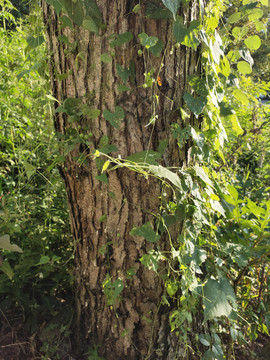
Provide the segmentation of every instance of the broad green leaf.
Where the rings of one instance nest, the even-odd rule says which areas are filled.
[[[36,167],[35,167],[26,161],[24,161],[23,164],[26,171],[27,178],[30,179],[32,175],[36,172]]]
[[[42,256],[40,259],[40,261],[35,265],[42,265],[46,264],[50,261],[50,257],[46,256]]]
[[[222,59],[221,63],[220,61],[220,66],[222,74],[226,77],[228,77],[230,74],[230,64],[226,56],[225,55]]]
[[[175,173],[160,165],[159,166],[151,165],[150,165],[149,169],[151,173],[160,178],[164,178],[168,180],[173,184],[179,189],[182,189],[181,182],[181,181],[178,175]]]
[[[0,270],[6,274],[11,281],[14,275],[14,272],[10,265],[8,261],[4,261],[0,267]]]
[[[157,37],[153,36],[148,36],[146,33],[142,32],[144,33],[140,33],[138,36],[140,39],[142,45],[147,49],[148,49],[155,46],[157,43],[159,39]]]
[[[155,165],[157,160],[161,158],[161,154],[157,152],[150,150],[148,151],[146,150],[141,152],[135,153],[127,157],[127,161],[128,160],[132,162],[144,164],[144,163],[152,165]]]
[[[249,104],[249,100],[247,96],[243,91],[239,89],[235,89],[233,92],[234,97],[244,105],[248,105]]]
[[[211,336],[208,334],[201,334],[200,336],[199,334],[199,339],[202,344],[206,346],[210,346],[211,342]]]
[[[80,26],[82,25],[82,22],[84,18],[83,2],[82,1],[78,1],[74,2],[73,0],[62,0],[65,8],[67,12],[70,19],[76,24]]]
[[[64,15],[59,18],[59,19],[61,23],[64,27],[68,27],[73,28],[73,24],[70,18]]]
[[[151,47],[150,48],[149,50],[153,55],[158,56],[159,56],[161,52],[163,49],[164,44],[162,40],[160,39],[159,38],[155,46]]]
[[[152,19],[170,19],[172,18],[172,14],[170,10],[162,8],[158,2],[147,1],[146,3],[145,16]]]
[[[205,96],[201,96],[197,98],[195,98],[191,95],[187,93],[185,93],[183,97],[183,98],[191,111],[193,112],[196,117],[198,117],[202,112],[207,103],[207,99]]]
[[[81,107],[82,114],[92,119],[93,119],[97,118],[100,114],[100,110],[98,109],[94,109],[89,106],[85,104],[84,103]]]
[[[259,49],[259,48],[261,45],[261,41],[258,35],[254,35],[252,36],[251,36],[244,40],[246,46],[251,50],[255,50]]]
[[[130,88],[124,85],[121,85],[121,83],[118,87],[118,91],[121,92],[132,90]]]
[[[101,56],[101,61],[105,63],[110,63],[112,60],[112,56],[108,53],[103,53]]]
[[[119,151],[117,147],[115,145],[111,144],[107,144],[105,145],[104,145],[98,148],[98,151],[104,154],[108,154],[112,152]]]
[[[53,6],[57,14],[58,16],[60,12],[64,6],[64,4],[63,0],[46,0],[47,3]]]
[[[232,123],[232,127],[236,134],[238,136],[243,134],[243,128],[242,130],[241,126],[239,122],[236,114],[234,114],[230,116],[229,117]]]
[[[229,317],[233,309],[232,305],[236,308],[236,298],[232,287],[229,281],[226,277],[222,277],[217,280],[209,278],[204,288],[204,296],[203,300],[204,308],[204,321],[211,320],[223,316]]]
[[[241,12],[236,12],[231,15],[229,17],[227,21],[230,24],[232,24],[236,22],[240,19],[242,15]]]
[[[158,241],[160,238],[160,237],[153,229],[150,223],[151,222],[148,222],[146,223],[140,227],[136,228],[134,228],[130,231],[130,235],[135,236],[140,236],[144,237],[147,241],[154,243]]]
[[[124,111],[121,106],[116,106],[115,111],[116,112],[112,113],[106,109],[103,112],[103,116],[106,120],[110,122],[113,127],[118,128],[119,126],[119,120],[125,119],[124,118],[125,116]]]
[[[37,47],[42,44],[45,40],[43,36],[44,35],[37,36],[39,37],[35,37],[31,35],[29,36],[28,36],[26,40],[27,40],[28,45],[33,49]]]
[[[90,32],[96,33],[97,34],[99,33],[99,29],[97,25],[93,19],[89,16],[88,16],[83,20],[82,25],[82,27]]]
[[[237,67],[240,73],[242,73],[244,75],[252,73],[252,69],[250,65],[250,64],[245,61],[241,61],[237,63]]]
[[[172,13],[175,20],[176,14],[180,6],[180,4],[181,0],[162,0],[162,1],[166,8],[167,7]]]
[[[104,173],[100,174],[102,175],[98,175],[95,177],[96,179],[101,181],[105,183],[106,184],[108,184],[108,178],[106,174]]]
[[[268,0],[260,0],[261,4],[264,6],[268,6]]]
[[[6,234],[0,237],[0,249],[2,249],[8,251],[12,251],[22,253],[23,251],[20,247],[15,244],[10,244],[10,236],[7,234]]]
[[[232,31],[232,35],[238,40],[241,40],[248,32],[248,28],[246,27],[241,27],[243,28],[238,27],[234,27]]]
[[[132,73],[130,68],[122,68],[120,64],[116,64],[116,66],[117,72],[119,76],[124,83],[126,83],[129,78],[132,74]]]
[[[128,42],[132,40],[133,38],[133,34],[130,32],[124,32],[126,33],[119,34],[115,40],[111,42],[110,41],[110,46],[113,48],[117,46],[123,45],[123,44]]]
[[[251,21],[255,21],[259,19],[263,16],[264,13],[262,12],[264,11],[258,8],[254,8],[256,9],[253,9],[251,13],[248,16],[249,20]]]
[[[202,167],[196,166],[193,167],[193,168],[195,171],[196,175],[202,179],[205,183],[213,187],[213,183],[212,182],[207,175]]]
[[[189,31],[185,25],[183,24],[182,19],[178,18],[177,19],[173,24],[173,33],[176,41],[181,43],[182,42],[185,40],[185,36],[189,34]]]

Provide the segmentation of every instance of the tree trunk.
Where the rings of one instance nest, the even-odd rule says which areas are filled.
[[[139,13],[131,12],[136,3],[127,0],[97,1],[106,28],[100,37],[76,25],[71,28],[60,25],[59,17],[51,6],[43,1],[43,10],[48,48],[52,90],[52,94],[62,105],[65,98],[81,99],[82,103],[101,111],[98,117],[83,115],[78,119],[75,114],[56,113],[55,125],[60,141],[61,153],[66,158],[60,169],[65,182],[70,210],[71,228],[74,239],[76,302],[76,332],[79,344],[98,345],[99,353],[106,359],[162,359],[185,358],[177,349],[177,342],[171,337],[166,312],[170,311],[160,304],[164,289],[161,279],[156,273],[141,264],[140,258],[155,246],[142,238],[129,235],[131,230],[149,221],[154,225],[154,216],[159,210],[161,185],[153,178],[148,179],[126,168],[122,168],[108,172],[108,184],[96,177],[101,175],[100,158],[94,159],[92,155],[107,139],[119,150],[111,153],[124,159],[132,154],[146,150],[158,151],[160,140],[169,140],[161,162],[167,166],[182,166],[188,162],[188,145],[181,153],[171,131],[172,122],[182,123],[178,110],[182,103],[182,96],[187,84],[188,76],[199,71],[199,53],[183,46],[175,47],[170,20],[154,20],[144,16],[144,2]],[[138,50],[142,48],[138,36],[142,32],[162,39],[165,44],[161,56],[155,56],[145,50],[143,56],[138,56]],[[105,109],[113,113],[117,105],[124,109],[125,117],[115,127],[101,115]],[[179,10],[187,23],[198,16],[198,1],[191,1],[188,7]],[[127,81],[130,91],[120,92],[118,86],[123,83],[119,76],[119,65],[123,68],[135,69]],[[120,34],[130,32],[134,35],[131,41],[112,48],[110,44],[112,34]],[[160,76],[163,86],[159,89],[156,82],[149,88],[144,88],[145,74],[154,68],[153,78]],[[66,144],[71,144],[70,133],[84,140],[69,148]],[[111,62],[101,61],[101,54],[114,52]],[[167,246],[164,237],[158,244],[161,250]],[[153,115],[157,115],[155,124],[148,125]],[[81,135],[91,133],[87,141]]]

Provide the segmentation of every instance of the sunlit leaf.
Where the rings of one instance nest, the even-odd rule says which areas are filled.
[[[261,45],[261,40],[258,35],[255,35],[251,36],[244,40],[245,43],[247,47],[251,50],[255,50],[259,49],[259,48]]]
[[[147,241],[154,243],[158,241],[160,238],[160,236],[154,231],[149,222],[146,223],[140,227],[136,228],[133,228],[130,232],[131,235],[134,236],[140,236],[144,237]]]

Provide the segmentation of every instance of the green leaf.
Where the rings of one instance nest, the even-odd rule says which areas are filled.
[[[92,119],[93,119],[97,118],[100,114],[100,110],[98,109],[94,109],[85,104],[84,103],[81,107],[82,114]]]
[[[229,17],[227,21],[230,24],[232,24],[236,22],[240,19],[242,15],[241,12],[236,12],[231,15]]]
[[[65,8],[67,12],[70,19],[76,24],[80,26],[82,25],[82,22],[84,18],[83,2],[78,0],[76,2],[72,0],[62,0]]]
[[[248,28],[246,27],[241,27],[243,28],[238,27],[234,27],[232,31],[232,35],[238,40],[241,40],[248,32]]]
[[[0,270],[6,274],[11,281],[14,275],[14,272],[9,263],[7,260],[5,260],[0,267]]]
[[[127,157],[127,161],[128,160],[135,163],[142,164],[146,164],[155,165],[157,160],[161,158],[161,154],[157,152],[150,150],[146,150],[141,152],[135,153]]]
[[[202,344],[206,346],[210,346],[211,342],[211,336],[208,334],[201,334],[200,336],[199,334],[199,339]]]
[[[160,238],[160,236],[155,232],[151,226],[150,222],[148,222],[146,223],[140,227],[136,228],[134,228],[130,231],[130,235],[135,236],[140,236],[144,237],[147,241],[154,243],[158,241]]]
[[[119,126],[119,121],[123,119],[124,119],[125,115],[124,111],[121,106],[117,106],[115,107],[115,111],[116,112],[112,113],[106,109],[103,112],[103,116],[106,120],[110,122],[113,127],[118,128]]]
[[[35,265],[40,265],[47,264],[50,260],[51,259],[47,256],[43,256],[39,259],[41,260]]]
[[[92,32],[98,34],[99,32],[99,28],[95,22],[91,17],[87,16],[83,21],[82,23],[82,27],[90,32]]]
[[[119,76],[124,83],[126,83],[129,78],[132,74],[132,72],[131,68],[122,68],[120,64],[116,64],[116,66],[117,72]]]
[[[98,147],[98,151],[104,154],[108,154],[112,152],[119,151],[119,150],[116,146],[112,144],[110,145],[111,144],[107,144],[103,146],[99,148]]]
[[[53,6],[57,14],[58,16],[60,12],[64,6],[64,4],[63,0],[46,0],[47,3]]]
[[[172,18],[172,14],[170,10],[162,8],[159,3],[151,2],[153,1],[149,1],[146,3],[145,16],[152,19],[170,19]]]
[[[10,236],[7,234],[6,234],[0,237],[0,249],[2,249],[8,251],[12,251],[22,253],[23,251],[20,247],[15,244],[10,244]]]
[[[130,88],[124,85],[119,85],[118,87],[118,91],[121,92],[132,90]]]
[[[133,34],[130,32],[124,32],[126,33],[119,34],[115,40],[111,42],[110,41],[110,46],[113,48],[117,46],[119,46],[132,40],[133,38]]]
[[[244,75],[252,73],[252,69],[250,65],[250,64],[245,61],[241,61],[237,63],[237,67],[240,73],[242,73]]]
[[[196,166],[194,166],[193,169],[194,169],[197,176],[201,178],[201,180],[207,184],[213,187],[213,183],[212,182],[207,175],[202,167]]]
[[[164,44],[162,40],[160,39],[158,39],[158,41],[155,46],[151,47],[149,50],[153,55],[158,56],[159,56],[161,52],[163,49]]]
[[[204,296],[203,300],[204,308],[204,322],[219,317],[224,316],[229,317],[233,309],[233,307],[236,308],[236,299],[233,288],[229,281],[226,277],[222,277],[217,280],[209,278],[204,288]],[[232,308],[231,303],[233,306]]]
[[[260,0],[261,4],[264,6],[268,6],[268,0]]]
[[[35,37],[31,35],[29,36],[28,36],[26,40],[27,40],[28,45],[33,49],[37,47],[42,44],[45,40],[43,36],[44,35],[37,36],[39,37]]]
[[[23,165],[26,171],[27,178],[30,179],[32,175],[36,172],[36,167],[35,167],[26,161],[25,162],[24,160]]]
[[[105,53],[101,54],[101,61],[105,63],[110,63],[112,60],[112,56],[108,53]]]
[[[187,93],[185,93],[183,97],[183,98],[191,111],[193,112],[196,117],[198,117],[202,112],[207,103],[207,99],[205,96],[201,96],[197,98],[195,98],[191,95]]]
[[[234,114],[230,116],[229,117],[232,123],[232,127],[236,134],[238,136],[243,134],[243,130],[240,125],[236,114]]]
[[[177,187],[177,188],[182,190],[181,181],[178,175],[175,173],[160,165],[159,166],[151,165],[150,165],[149,169],[151,173],[160,178],[164,178],[168,180]]]
[[[108,178],[106,174],[104,173],[102,173],[102,174],[95,177],[96,179],[101,181],[107,184],[108,184]]]
[[[61,23],[64,27],[68,27],[73,28],[73,24],[69,17],[68,17],[64,15],[59,18],[59,19]]]
[[[159,39],[157,37],[153,36],[148,36],[146,33],[142,32],[144,33],[140,33],[138,36],[140,39],[142,45],[147,49],[148,49],[155,46],[157,43]]]
[[[176,41],[181,43],[182,42],[184,41],[186,36],[189,34],[189,30],[187,28],[183,23],[181,18],[177,18],[177,19],[173,24],[173,33]]]
[[[264,11],[258,8],[254,8],[256,9],[253,9],[251,13],[248,16],[249,20],[252,21],[256,22],[256,20],[260,19],[263,15],[264,13],[262,12]]]
[[[175,20],[176,14],[180,6],[180,4],[181,0],[162,0],[162,1],[166,8],[167,7],[172,13]]]
[[[251,36],[244,40],[245,45],[251,50],[255,50],[259,49],[259,48],[261,45],[261,41],[259,36],[258,35],[255,35]]]
[[[235,89],[233,92],[234,97],[244,105],[248,105],[249,103],[249,99],[245,93],[241,90],[239,89]]]

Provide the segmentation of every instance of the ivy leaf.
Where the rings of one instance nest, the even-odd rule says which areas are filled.
[[[146,223],[140,227],[136,228],[134,228],[130,231],[130,235],[135,236],[140,236],[144,237],[147,241],[154,243],[158,241],[160,239],[160,235],[159,235],[155,232],[151,226],[150,222],[148,222]]]
[[[23,251],[20,247],[15,244],[10,244],[10,236],[7,234],[6,234],[0,237],[0,249],[22,253]]]
[[[195,98],[191,95],[187,93],[185,93],[183,97],[183,98],[191,111],[193,112],[196,117],[201,114],[203,110],[207,103],[207,99],[205,96],[201,96],[197,98]]]
[[[119,126],[118,121],[124,119],[125,116],[124,111],[121,106],[116,106],[115,111],[116,112],[112,113],[106,109],[103,112],[103,116],[106,120],[110,122],[113,127],[118,128]]]
[[[172,12],[167,9],[162,8],[160,5],[160,4],[150,1],[148,1],[146,5],[145,14],[145,16],[150,18],[153,19],[171,19],[172,17]]]
[[[176,14],[180,6],[180,4],[181,0],[162,0],[162,1],[165,6],[166,7],[172,12],[174,20],[175,20]]]
[[[251,50],[255,50],[259,49],[259,48],[261,45],[261,41],[258,35],[254,35],[252,36],[251,36],[244,40],[245,45]]]
[[[67,12],[70,19],[76,24],[80,26],[81,26],[84,18],[84,14],[83,5],[82,1],[77,1],[75,2],[71,0],[62,0],[65,8]]]
[[[164,45],[162,40],[160,39],[158,39],[158,41],[155,46],[151,47],[149,50],[153,55],[158,56],[160,55],[158,54],[160,54],[162,50]]]
[[[108,184],[108,178],[106,174],[104,173],[100,174],[102,175],[98,175],[95,177],[96,179],[101,181],[105,183],[106,184]]]
[[[110,46],[113,48],[117,46],[119,46],[132,40],[133,38],[133,34],[130,32],[124,32],[126,33],[119,34],[114,41],[110,42]]]
[[[29,36],[28,36],[26,40],[27,40],[28,45],[33,49],[37,47],[42,44],[45,40],[43,36],[41,35],[37,37],[35,37],[31,35]]]
[[[226,277],[222,277],[217,280],[213,279],[208,279],[208,280],[204,288],[204,297],[203,301],[204,305],[204,321],[210,320],[219,317],[224,316],[229,317],[234,307],[236,308],[236,298],[232,287],[229,281]],[[233,307],[229,304],[232,303]]]

